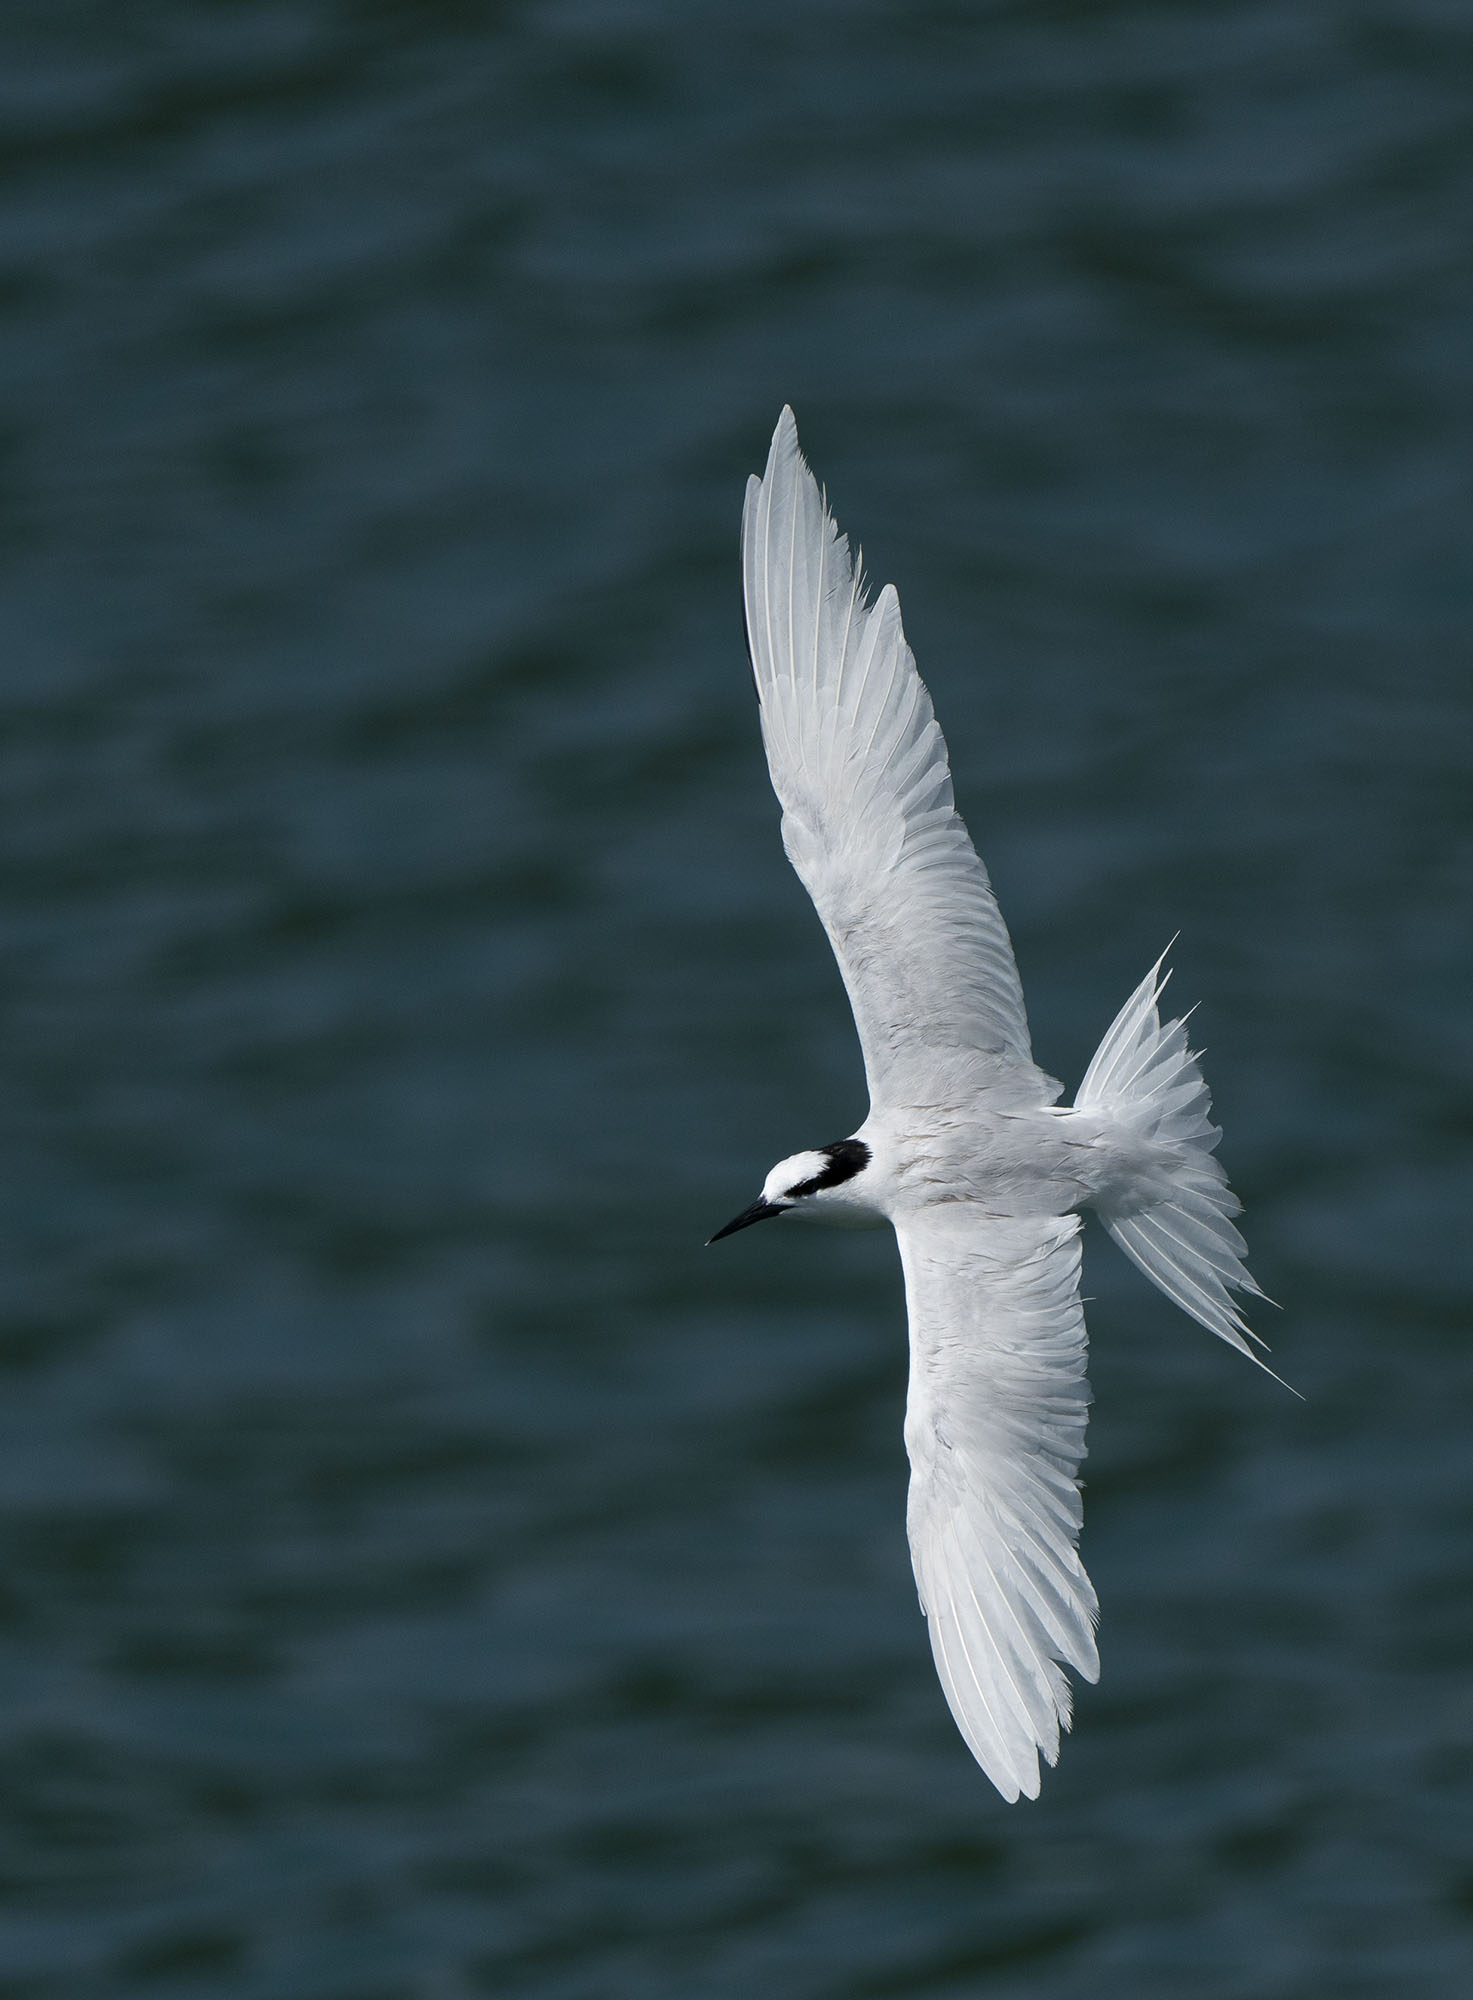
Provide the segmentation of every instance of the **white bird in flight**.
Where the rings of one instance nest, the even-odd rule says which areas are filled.
[[[749,480],[743,523],[744,615],[764,742],[787,854],[814,903],[839,963],[862,1047],[871,1108],[853,1136],[792,1155],[767,1174],[760,1197],[710,1240],[788,1213],[839,1223],[894,1225],[904,1272],[911,1352],[905,1438],[911,1469],[907,1532],[939,1678],[958,1727],[983,1770],[1007,1801],[1039,1794],[1039,1751],[1052,1766],[1072,1710],[1065,1668],[1097,1680],[1097,1598],[1077,1552],[1087,1404],[1086,1335],[1079,1289],[1081,1208],[1093,1207],[1118,1245],[1184,1312],[1257,1361],[1232,1291],[1265,1297],[1247,1271],[1205,1083],[1181,1021],[1160,1022],[1161,960],[1131,995],[1090,1062],[1072,1108],[1057,1104],[1062,1087],[1034,1064],[1019,974],[987,873],[954,806],[946,746],[902,630],[897,592],[887,585],[873,604],[799,447],[792,410],[782,411],[763,478]]]

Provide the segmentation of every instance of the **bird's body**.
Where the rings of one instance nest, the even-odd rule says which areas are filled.
[[[1144,1192],[1169,1185],[1169,1162],[1159,1165],[1148,1146],[1131,1144],[1116,1122],[1093,1111],[1043,1105],[994,1110],[983,1105],[969,1113],[938,1105],[872,1113],[852,1137],[871,1154],[862,1174],[816,1192],[794,1207],[800,1218],[850,1226],[894,1222],[942,1203],[961,1202],[998,1217],[1060,1214],[1117,1200],[1134,1206]]]
[[[910,1325],[911,1369],[905,1431],[912,1472],[908,1523],[915,1573],[942,1684],[963,1736],[1004,1797],[1037,1796],[1039,1751],[1052,1763],[1071,1708],[1065,1665],[1094,1680],[1096,1597],[1077,1554],[1086,1409],[1085,1332],[1078,1287],[1080,1208],[1093,1207],[1124,1251],[1186,1311],[1246,1354],[1253,1348],[1229,1291],[1256,1293],[1231,1216],[1239,1207],[1214,1156],[1209,1096],[1180,1022],[1159,1022],[1159,960],[1107,1032],[1071,1107],[1057,1104],[1062,1087],[1035,1065],[1012,948],[986,874],[953,803],[945,746],[887,586],[872,606],[799,449],[791,411],[783,411],[763,479],[750,481],[742,534],[747,635],[771,777],[783,810],[783,842],[828,931],[855,1015],[870,1089],[870,1114],[853,1135],[778,1162],[757,1200],[717,1236],[790,1212],[842,1225],[893,1224],[901,1253]]]

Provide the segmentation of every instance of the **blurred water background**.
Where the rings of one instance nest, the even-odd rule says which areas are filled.
[[[1473,1992],[1473,1031],[1473,671],[1473,17],[1455,0],[747,2],[11,1],[0,35],[0,1995],[323,2000],[781,2000],[1436,1997]],[[1300,1404],[1175,1313],[1095,1234],[1087,1260],[1095,1385],[1085,1550],[1104,1605],[1103,1670],[1038,1806],[1004,1807],[970,1762],[939,1697],[904,1551],[903,1302],[889,1239],[776,1230],[700,1248],[784,1152],[853,1129],[864,1103],[838,976],[779,846],[739,632],[738,512],[783,400],[876,580],[893,579],[951,744],[958,794],[1013,926],[1041,1062],[1073,1084],[1114,1010],[1174,930],[1261,1282],[1285,1307],[1266,1327]]]

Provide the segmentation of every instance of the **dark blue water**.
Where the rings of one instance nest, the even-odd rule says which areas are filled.
[[[0,1995],[334,2000],[1098,1999],[1427,2000],[1473,1991],[1473,925],[1473,34],[1449,0],[1190,5],[228,4],[17,4],[0,37]],[[1041,1062],[1073,1083],[1112,1013],[1169,937],[1199,1030],[1290,1397],[1182,1318],[1096,1240],[1086,1556],[1102,1596],[1104,1670],[1038,1806],[1004,1807],[970,1762],[936,1689],[904,1550],[904,1311],[889,1241],[775,1230],[700,1249],[778,1156],[858,1122],[862,1079],[836,971],[779,846],[741,648],[736,561],[740,496],[783,400],[877,580],[894,579],[951,744],[958,792],[1013,927]]]

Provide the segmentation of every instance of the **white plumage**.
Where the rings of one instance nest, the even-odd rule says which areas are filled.
[[[1079,1292],[1079,1207],[1094,1206],[1123,1250],[1185,1311],[1247,1354],[1252,1336],[1228,1294],[1260,1292],[1246,1271],[1205,1084],[1179,1021],[1160,1024],[1160,963],[1127,1002],[1096,1053],[1072,1108],[1056,1105],[1062,1088],[1033,1063],[1019,974],[986,871],[955,808],[944,740],[904,636],[892,586],[867,605],[860,576],[800,453],[792,412],[783,410],[763,478],[750,480],[742,531],[748,644],[785,849],[817,908],[837,957],[863,1046],[870,1114],[852,1138],[792,1156],[771,1170],[760,1198],[717,1235],[790,1212],[838,1222],[891,1221],[900,1244],[910,1327],[911,1365],[905,1436],[912,1469],[908,1524],[915,1575],[945,1696],[969,1747],[1004,1798],[1038,1795],[1040,1751],[1053,1764],[1071,1711],[1066,1668],[1095,1680],[1097,1599],[1077,1553],[1087,1403],[1086,1336]]]

